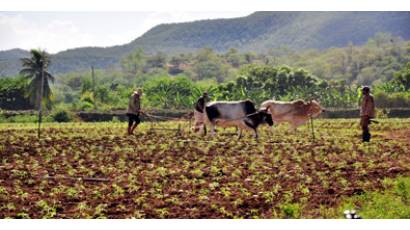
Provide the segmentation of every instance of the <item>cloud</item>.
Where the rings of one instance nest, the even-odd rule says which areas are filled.
[[[0,50],[16,48],[30,49],[35,48],[41,48],[53,53],[71,48],[90,46],[106,46],[121,45],[130,42],[158,24],[167,23],[185,22],[203,19],[235,17],[246,15],[251,12],[180,12],[168,11],[166,12],[98,12],[100,13],[92,12],[38,12],[32,13],[20,12],[0,12]]]
[[[80,30],[71,22],[67,20],[52,20],[42,24],[26,19],[22,14],[12,15],[4,15],[0,14],[0,50],[10,49],[16,47],[25,49],[38,48],[46,49],[49,52],[54,53],[63,49],[74,47],[84,46],[92,44],[93,40],[93,36]]]

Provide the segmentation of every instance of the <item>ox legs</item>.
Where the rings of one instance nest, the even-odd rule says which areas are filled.
[[[207,133],[207,129],[205,124],[204,123],[202,129],[203,127],[203,135],[205,136]]]
[[[238,140],[242,138],[242,129],[240,128],[238,128]],[[256,129],[253,129],[254,133],[255,140],[256,139],[258,139],[258,133]]]
[[[298,127],[305,124],[307,121],[308,120],[303,120],[301,121],[295,121],[291,123],[291,128],[290,128],[293,133],[296,133]]]
[[[242,129],[238,127],[237,126],[238,136],[238,140],[242,138]]]
[[[258,139],[258,134],[257,129],[253,129],[254,133],[254,136],[257,141]]]
[[[216,134],[215,129],[215,124],[213,123],[211,123],[211,135],[214,136],[215,136],[215,132]]]

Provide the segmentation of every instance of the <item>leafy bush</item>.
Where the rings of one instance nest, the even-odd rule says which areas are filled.
[[[195,101],[200,96],[201,92],[197,92],[195,84],[192,81],[185,77],[180,76],[180,77],[171,78],[167,77],[159,77],[146,82],[144,86],[144,93],[143,100],[144,104],[149,106],[158,108],[158,107],[167,109],[172,108],[180,109],[187,108],[191,108]]]
[[[82,111],[90,111],[94,109],[94,105],[91,103],[87,101],[81,101],[79,104],[78,109]]]
[[[69,122],[73,120],[73,115],[69,111],[63,110],[57,110],[59,111],[55,111],[51,116],[54,121],[59,122]]]
[[[84,92],[80,99],[83,102],[87,102],[91,104],[95,103],[94,102],[94,96],[92,92],[87,91],[85,92]]]
[[[16,115],[7,118],[3,116],[0,116],[0,122],[3,123],[34,123],[38,122],[38,115]],[[50,116],[43,116],[43,122],[52,122],[53,120],[54,119]]]
[[[16,123],[34,123],[38,121],[38,116],[34,115],[17,115],[15,116],[9,117],[7,120],[7,122]]]
[[[294,203],[287,203],[282,205],[281,204],[280,208],[285,218],[300,218],[301,212],[301,208],[300,204]]]
[[[7,119],[4,115],[0,113],[0,123],[8,121],[7,120]]]
[[[377,107],[385,108],[404,107],[410,107],[410,94],[405,92],[386,93],[386,92],[379,91],[374,94],[374,96],[375,102]]]
[[[4,78],[0,79],[0,108],[11,110],[24,110],[31,109],[34,107],[30,103],[28,98],[26,95],[26,90],[28,82],[26,78],[19,76],[13,78]]]

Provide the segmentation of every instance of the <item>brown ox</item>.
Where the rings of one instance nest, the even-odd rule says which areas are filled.
[[[270,111],[273,121],[277,123],[281,123],[286,122],[290,123],[292,131],[296,131],[297,127],[302,125],[306,123],[311,117],[316,117],[320,115],[324,110],[319,103],[314,100],[312,101],[306,102],[302,100],[297,100],[289,102],[271,100],[267,100],[262,103],[261,108],[266,108]]]

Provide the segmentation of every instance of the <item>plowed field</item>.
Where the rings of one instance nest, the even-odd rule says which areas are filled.
[[[250,134],[239,140],[232,134],[234,130],[220,130],[216,137],[194,135],[186,129],[179,133],[167,130],[151,130],[149,123],[144,123],[136,131],[134,136],[126,136],[126,123],[87,123],[45,124],[42,140],[37,140],[35,124],[0,124],[0,218],[320,218],[329,217],[323,210],[338,206],[342,198],[370,191],[381,190],[384,178],[393,178],[399,175],[410,176],[410,119],[392,119],[380,120],[380,124],[372,124],[373,141],[365,144],[361,143],[358,120],[336,120],[316,120],[314,141],[308,128],[303,126],[297,133],[288,133],[286,125],[272,128],[264,127],[260,130],[261,138],[257,143]],[[156,124],[157,128],[175,128],[178,124],[168,122]],[[342,213],[331,217],[344,217]],[[186,127],[187,123],[182,122],[180,127]]]

